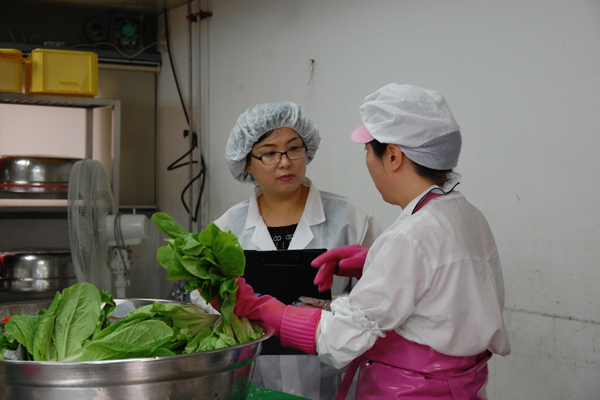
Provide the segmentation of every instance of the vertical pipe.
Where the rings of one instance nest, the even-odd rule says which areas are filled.
[[[92,159],[93,157],[93,107],[85,107],[85,122],[86,128],[85,126],[86,131],[85,142],[85,157]]]
[[[188,0],[187,8],[188,22],[188,99],[189,121],[189,149],[193,150],[194,133],[193,110],[193,103],[192,58],[192,11],[191,4],[192,0]],[[194,200],[193,185],[191,185],[189,189],[189,206],[188,231],[193,233],[193,222]],[[191,182],[194,176],[193,163],[193,151],[191,151],[189,157],[189,182]]]
[[[202,73],[203,69],[202,60],[202,24],[201,22],[202,0],[197,0],[197,31],[198,53],[198,75],[197,98],[197,123],[198,145],[198,152],[199,168],[203,168],[200,162],[203,155],[202,149],[203,127],[204,119],[202,116],[202,101],[203,97],[202,92],[203,84]],[[203,229],[205,225],[202,216],[202,204],[200,204],[197,217],[197,224],[199,224],[199,230]],[[198,192],[198,202],[202,201],[201,197],[202,193]],[[203,179],[207,179],[205,175]]]
[[[118,212],[120,204],[120,166],[121,148],[120,150],[121,142],[121,104],[119,99],[113,99],[112,116],[112,128],[113,132],[112,155],[112,186],[114,202],[117,208],[116,212]]]

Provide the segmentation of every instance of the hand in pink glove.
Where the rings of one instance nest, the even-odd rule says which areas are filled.
[[[323,291],[331,289],[334,275],[349,277],[361,278],[364,265],[368,249],[356,244],[334,248],[320,255],[312,261],[311,266],[319,269],[313,283],[318,286],[318,291]]]
[[[321,310],[313,308],[303,308],[288,306],[271,296],[265,295],[258,297],[251,286],[247,284],[244,278],[239,278],[237,283],[236,300],[234,312],[238,317],[245,316],[251,320],[260,320],[273,327],[276,335],[280,337],[282,345],[295,348],[311,354],[316,354],[315,331],[320,318]],[[215,301],[210,304],[217,308],[219,304]]]
[[[257,320],[262,321],[272,326],[275,330],[275,335],[280,336],[281,319],[282,320],[286,305],[270,295],[257,296],[251,286],[247,284],[244,278],[239,278],[237,283],[238,289],[236,292],[236,302],[234,312],[238,317],[246,316],[249,320]]]

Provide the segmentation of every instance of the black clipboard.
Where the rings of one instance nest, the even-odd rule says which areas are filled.
[[[326,251],[326,249],[303,249],[301,250],[275,250],[271,251],[245,250],[246,262],[244,277],[247,283],[254,289],[255,293],[262,295],[271,295],[285,304],[290,305],[302,296],[331,300],[331,290],[320,292],[313,282],[318,270],[309,265],[315,258]],[[282,347],[279,338],[275,336],[263,342],[261,354],[306,354],[298,350],[287,347]]]

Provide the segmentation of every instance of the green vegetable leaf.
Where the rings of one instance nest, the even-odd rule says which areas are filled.
[[[205,257],[200,259],[197,257],[189,255],[183,255],[178,257],[180,263],[191,276],[195,276],[204,279],[208,279],[207,269],[213,266],[215,264],[210,262],[210,260]]]
[[[80,349],[83,341],[92,335],[96,327],[101,311],[101,300],[99,291],[94,285],[85,282],[81,282],[63,290],[62,299],[58,307],[53,338],[57,353],[57,360],[61,361]]]
[[[179,224],[171,217],[167,213],[157,212],[151,216],[151,220],[159,227],[159,229],[172,238],[178,238],[183,239],[190,234]]]
[[[152,311],[153,304],[147,304],[149,305],[142,306],[135,309],[129,311],[127,315],[127,317],[131,317],[136,314],[145,314],[149,316],[153,316],[154,315]]]
[[[234,314],[234,308],[236,300],[235,292],[237,289],[237,279],[230,279],[226,280],[223,280],[219,288],[219,306],[221,310],[221,313],[226,324],[228,324]]]
[[[108,327],[94,335],[92,341],[101,340],[117,331],[138,323],[152,318],[152,314],[144,312],[139,312],[131,314],[131,313],[125,318],[112,324]]]
[[[6,334],[11,336],[31,353],[33,346],[34,340],[40,321],[43,317],[39,315],[28,315],[24,314],[20,315],[18,314],[13,316],[6,324],[4,328]]]
[[[168,279],[172,280],[187,279],[193,276],[181,263],[178,256],[177,252],[173,246],[162,246],[157,251],[157,259],[160,264],[168,271]]]
[[[168,316],[171,320],[173,325],[174,326],[180,329],[181,334],[188,336],[192,338],[196,336],[203,329],[212,325],[218,320],[219,316],[217,315],[211,315],[201,308],[194,305],[186,305],[174,303],[172,304],[168,304],[155,302],[152,307],[152,312],[158,315]]]
[[[148,357],[161,357],[172,356],[176,355],[176,353],[164,347],[160,347],[155,350],[155,351],[148,355]]]
[[[193,353],[199,351],[204,351],[209,350],[210,340],[212,333],[211,329],[209,327],[205,327],[192,339],[194,340],[189,341],[184,350],[182,354],[188,354]]]
[[[250,323],[248,328],[252,328],[252,332],[250,332],[251,339],[253,340],[257,339],[261,337],[265,334],[265,332],[264,328],[256,324]],[[246,318],[247,321],[247,317],[242,317],[241,319],[244,320],[242,319]]]
[[[218,234],[221,230],[213,223],[211,221],[203,231],[198,234],[198,241],[205,246],[211,248],[213,247],[213,244]]]
[[[213,250],[217,261],[221,268],[223,274],[229,277],[238,276],[243,276],[245,267],[245,257],[244,252],[239,243],[237,237],[230,232],[219,232],[214,242]]]
[[[6,335],[2,334],[1,336],[0,334],[0,360],[4,360],[5,359],[4,354],[6,350],[13,351],[14,351],[18,348],[19,344],[11,335]]]
[[[33,342],[32,353],[34,361],[50,361],[55,359],[57,355],[53,340],[52,339],[54,332],[55,322],[57,315],[58,307],[62,298],[60,292],[57,292],[53,301],[46,312],[42,314],[36,335]]]
[[[250,340],[249,332],[244,325],[240,318],[239,319],[235,313],[232,317],[231,324],[230,324],[235,335],[235,337],[238,343],[244,343]]]
[[[116,308],[116,304],[110,292],[106,291],[101,291],[100,295],[101,297],[101,308],[100,329],[104,329],[106,327],[111,323],[109,318],[110,316]]]
[[[237,344],[234,333],[232,327],[228,324],[226,324],[225,320],[221,318],[213,330],[213,336],[216,336],[217,340],[214,342],[214,348],[217,349],[228,347]]]
[[[190,234],[184,239],[184,243],[181,249],[182,254],[197,256],[201,254],[207,246],[202,245],[197,239],[197,235]]]
[[[79,352],[64,361],[78,361],[109,360],[142,357],[146,357],[158,348],[169,341],[173,334],[173,330],[162,321],[152,320],[146,320],[115,331],[101,339],[92,341]]]
[[[116,308],[116,304],[111,294],[107,291],[100,291],[101,303],[101,308],[100,317],[97,323],[96,328],[93,334],[93,338],[102,330],[107,327],[111,324],[109,317]]]
[[[159,228],[171,238],[168,245],[160,248],[157,253],[159,263],[168,270],[168,280],[189,279],[185,286],[188,291],[200,289],[202,297],[208,302],[218,299],[219,304],[226,326],[230,321],[234,311],[237,276],[243,276],[245,268],[245,256],[236,236],[230,232],[223,232],[212,222],[203,230],[199,233],[189,233],[167,215],[163,213],[157,213],[152,218]]]

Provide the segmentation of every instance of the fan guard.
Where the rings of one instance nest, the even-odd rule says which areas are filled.
[[[116,208],[108,179],[103,167],[97,160],[85,159],[74,164],[70,175],[68,193],[68,223],[73,265],[78,282],[88,282],[93,284],[101,290],[111,291],[111,273],[109,267],[110,254],[106,236],[106,220],[107,216],[115,213]]]

